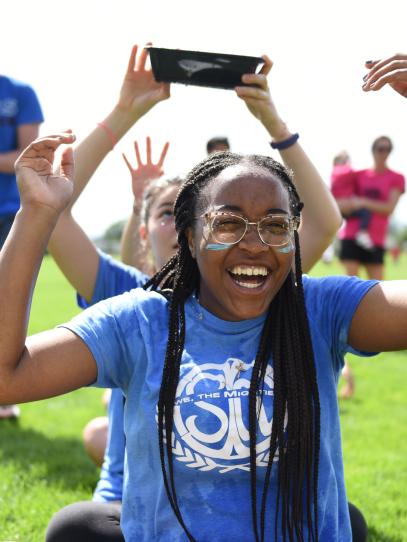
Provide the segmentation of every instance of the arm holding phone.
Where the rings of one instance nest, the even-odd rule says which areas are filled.
[[[273,65],[272,61],[264,54],[263,58],[265,62],[259,74],[245,74],[242,79],[244,83],[251,86],[242,86],[236,87],[236,93],[245,103],[251,113],[261,122],[276,145],[276,148],[283,147],[285,142],[289,143],[288,147],[279,149],[280,154],[284,163],[293,173],[295,183],[304,206],[299,234],[303,257],[302,265],[304,272],[308,271],[318,260],[334,238],[341,224],[342,219],[337,205],[328,187],[298,142],[298,137],[290,131],[278,113],[271,96],[267,81],[267,76]]]
[[[107,154],[112,150],[113,140],[119,141],[134,124],[155,105],[170,96],[169,84],[157,83],[154,78],[151,69],[146,69],[146,62],[148,53],[144,48],[138,53],[138,48],[135,44],[132,49],[118,102],[110,113],[74,150],[74,156],[76,167],[73,196],[71,202],[61,215],[51,237],[49,244],[50,252],[66,277],[79,294],[87,300],[91,299],[95,284],[99,262],[98,252],[95,246],[78,224],[73,217],[71,211],[73,205],[86,186],[89,180]],[[76,265],[79,260],[81,265]]]

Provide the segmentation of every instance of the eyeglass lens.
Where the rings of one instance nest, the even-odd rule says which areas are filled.
[[[218,215],[212,218],[211,227],[213,237],[216,242],[224,244],[234,244],[239,242],[245,234],[248,227],[248,223],[242,216],[226,215]],[[261,240],[266,244],[272,246],[280,246],[285,244],[289,241],[291,232],[290,223],[288,219],[284,217],[265,217],[257,223],[257,229]]]

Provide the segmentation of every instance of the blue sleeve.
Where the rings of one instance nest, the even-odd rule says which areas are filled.
[[[18,114],[16,119],[17,125],[38,123],[42,123],[44,119],[40,104],[36,94],[30,85],[18,85]]]
[[[145,348],[135,307],[137,299],[146,295],[145,290],[137,289],[130,292],[100,302],[84,311],[62,326],[71,330],[83,340],[93,355],[97,365],[97,379],[92,385],[98,387],[120,388],[126,393],[132,374],[140,359],[145,359]]]
[[[93,296],[89,303],[81,296],[77,293],[77,303],[82,308],[86,308],[102,300],[122,294],[135,288],[141,287],[147,282],[148,278],[145,274],[133,267],[124,264],[114,259],[101,251],[99,251],[99,266]]]
[[[354,350],[348,343],[349,329],[355,312],[361,301],[371,288],[376,285],[379,281],[362,280],[356,277],[334,276],[316,279],[304,276],[303,281],[308,317],[311,323],[311,328],[317,331],[313,334],[321,337],[326,341],[331,352],[336,370],[340,370],[343,362],[343,357],[348,351],[358,355],[370,355],[375,354]]]

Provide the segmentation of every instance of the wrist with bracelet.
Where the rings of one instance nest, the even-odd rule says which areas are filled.
[[[271,141],[270,144],[273,149],[282,150],[284,150],[292,146],[297,142],[299,138],[299,134],[298,133],[294,133],[287,138],[283,140],[279,141]]]
[[[108,127],[106,123],[102,122],[100,122],[96,124],[99,127],[104,131],[110,141],[112,146],[112,151],[118,142],[118,141],[115,135],[112,130]]]

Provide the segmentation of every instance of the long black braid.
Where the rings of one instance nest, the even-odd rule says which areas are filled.
[[[280,535],[289,542],[305,540],[304,523],[308,532],[308,540],[318,542],[317,488],[320,439],[320,407],[315,365],[305,304],[298,235],[295,231],[295,271],[290,272],[285,282],[271,303],[263,328],[252,372],[249,395],[250,470],[253,529],[256,542],[264,542],[268,492],[274,460],[278,457],[277,468],[278,488],[276,502],[271,504],[275,509],[274,540]],[[172,446],[173,414],[185,336],[185,318],[184,305],[187,298],[199,289],[200,274],[195,259],[191,256],[186,235],[187,228],[192,228],[202,202],[203,189],[222,171],[228,167],[244,162],[267,170],[280,180],[288,192],[292,216],[299,217],[302,205],[289,173],[281,164],[268,157],[255,155],[245,156],[227,152],[212,154],[196,166],[187,177],[179,192],[174,209],[176,230],[178,234],[179,249],[176,255],[146,284],[145,288],[160,289],[163,293],[171,291],[169,298],[169,333],[158,403],[158,429],[160,456],[165,488],[173,511],[190,541],[196,541],[183,520],[178,504],[174,479]],[[259,405],[267,367],[272,355],[274,379],[274,406],[268,463],[260,505],[260,523],[258,516],[256,448]]]

